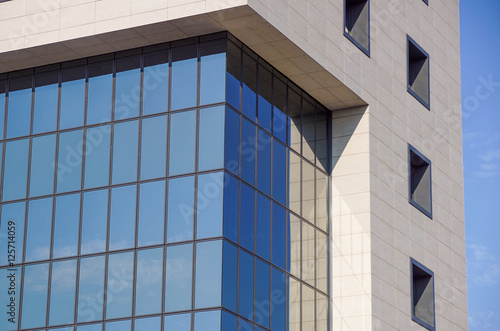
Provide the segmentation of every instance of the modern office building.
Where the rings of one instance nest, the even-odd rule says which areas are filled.
[[[142,0],[0,0],[0,153],[1,157],[0,266],[0,330],[119,331],[224,331],[468,330],[463,199],[460,85],[459,0]]]

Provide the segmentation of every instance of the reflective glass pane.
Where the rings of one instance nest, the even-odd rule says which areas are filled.
[[[196,125],[196,111],[191,111],[172,114],[171,118],[170,141],[169,166],[169,174],[172,175],[194,172],[195,165]]]
[[[259,92],[258,99],[258,124],[263,128],[269,132],[271,132],[272,106],[271,108],[272,92],[272,76],[271,72],[266,69],[261,65],[259,65],[258,74],[258,88]]]
[[[169,73],[168,54],[167,50],[162,52],[145,54],[144,59],[143,98],[143,108],[142,112],[145,115],[168,111],[168,95]]]
[[[315,282],[315,267],[316,263],[315,256],[315,231],[314,227],[305,222],[302,222],[302,280],[303,280],[314,286]]]
[[[112,91],[113,77],[112,73],[113,69],[113,62],[101,62],[92,64],[89,67],[88,94],[87,119],[87,125],[105,122],[111,121],[112,95]],[[117,92],[117,96],[120,96]]]
[[[85,93],[85,75],[86,67],[76,67],[72,68],[64,69],[62,75],[61,96],[60,123],[59,125],[60,129],[65,129],[75,127],[82,126],[84,121]]]
[[[136,186],[134,185],[121,187],[113,188],[111,192],[111,199],[110,222],[109,229],[110,233],[109,238],[109,250],[113,250],[134,247],[135,241],[136,200]]]
[[[18,318],[19,314],[19,308],[20,290],[15,291],[15,293],[9,293],[9,287],[14,287],[17,289],[21,289],[22,268],[15,268],[15,271],[7,269],[0,269],[0,285],[4,290],[0,291],[0,299],[5,305],[3,316],[0,320],[0,326],[1,330],[12,330],[17,329]],[[12,297],[16,302],[11,303]]]
[[[135,321],[134,330],[137,331],[161,331],[161,317],[151,317],[153,318],[148,318],[136,319]]]
[[[316,224],[321,230],[328,231],[327,213],[328,207],[327,192],[328,194],[328,177],[322,173],[316,169],[316,195],[315,199],[316,203]]]
[[[273,165],[272,190],[272,194],[273,198],[282,204],[286,206],[286,191],[287,179],[286,175],[287,161],[286,159],[287,153],[286,147],[275,140],[273,140]]]
[[[167,140],[167,116],[158,116],[160,117],[147,118],[142,120],[141,145],[141,172],[140,176],[141,180],[162,177],[166,177],[166,162]]]
[[[53,239],[53,258],[57,258],[77,255],[78,251],[78,239],[80,212],[80,194],[75,194],[71,195],[67,195],[56,197],[55,215]]]
[[[198,175],[197,206],[197,238],[205,238],[222,236],[223,203],[224,183],[224,173],[222,172]]]
[[[315,291],[309,287],[304,285],[302,288],[302,317],[302,330],[315,330]]]
[[[54,262],[52,265],[50,298],[49,325],[69,324],[74,322],[74,318],[76,281],[77,261],[75,260],[67,260],[69,261]]]
[[[238,331],[253,331],[254,329],[253,324],[251,324],[241,319],[239,319],[238,322]]]
[[[26,237],[26,246],[25,261],[27,262],[48,259],[50,256],[50,242],[51,234],[52,210],[53,198],[46,198],[48,199],[33,200],[29,202]]]
[[[315,170],[313,166],[307,162],[303,160],[302,163],[302,217],[314,224],[315,216]]]
[[[316,291],[316,308],[317,330],[320,331],[327,331],[328,329],[328,298],[320,293]]]
[[[65,328],[59,328],[47,329],[50,331],[72,331],[75,329],[72,327],[67,327]]]
[[[226,109],[225,130],[225,168],[230,171],[236,175],[239,175],[239,154],[240,142],[240,116],[234,111],[227,107]]]
[[[110,144],[111,126],[107,124],[106,126],[96,127],[87,129],[86,136],[85,170],[84,188],[92,188],[109,185]]]
[[[312,104],[304,98],[303,104],[302,129],[302,155],[310,161],[314,163],[315,137],[315,109],[313,104]]]
[[[316,287],[323,292],[327,293],[328,289],[328,277],[327,279],[328,271],[328,260],[327,262],[328,254],[328,240],[326,235],[317,230],[316,231]]]
[[[301,112],[302,114],[301,107],[302,99],[300,93],[293,85],[288,87],[288,115],[289,119],[288,124],[288,135],[287,144],[298,153],[301,154]]]
[[[289,270],[291,274],[299,278],[301,277],[301,222],[299,218],[291,214],[289,216],[290,220],[289,227],[289,245],[288,243],[289,251],[289,259],[288,257],[289,265]]]
[[[107,216],[108,210],[108,190],[93,191],[84,193],[83,204],[83,208],[81,242],[81,254],[88,254],[98,252],[106,251]]]
[[[230,175],[226,173],[224,175],[225,180],[224,197],[224,237],[229,239],[236,243],[238,242],[239,234],[238,230],[239,226],[239,181]]]
[[[90,324],[92,325],[87,325],[77,326],[76,330],[79,331],[102,331],[102,324]]]
[[[288,154],[289,158],[288,177],[288,208],[297,214],[301,216],[301,158],[293,152],[289,151]]]
[[[271,314],[271,328],[274,330],[285,330],[285,326],[286,322],[285,316],[287,303],[286,293],[286,275],[274,268],[272,270],[272,291],[271,304],[273,308]]]
[[[36,75],[35,80],[34,112],[33,123],[33,134],[57,130],[58,93],[58,72],[50,72]]]
[[[130,316],[132,312],[132,296],[134,277],[134,252],[126,252],[128,253],[113,254],[109,255],[108,261],[108,265],[106,307],[106,318],[110,319]]]
[[[195,309],[202,308],[219,306],[221,305],[222,261],[222,241],[211,241],[207,242],[197,243],[196,252],[196,267],[195,290]]]
[[[272,262],[277,266],[283,269],[286,269],[286,250],[287,246],[286,237],[286,213],[284,209],[279,206],[275,203],[273,203],[272,220]]]
[[[256,283],[255,296],[256,294],[255,303],[255,322],[269,329],[269,322],[270,318],[269,313],[270,308],[269,307],[271,294],[270,277],[270,266],[266,263],[258,259],[256,261]]]
[[[2,205],[0,224],[1,225],[0,230],[1,235],[0,238],[0,249],[5,253],[0,255],[0,265],[6,265],[10,262],[17,264],[22,262],[23,252],[25,213],[25,202],[18,202],[20,203],[6,204]],[[12,246],[9,250],[9,242],[15,242],[15,251],[12,250]]]
[[[224,106],[219,106],[217,107],[201,109],[200,111],[199,128],[199,142],[198,153],[199,157],[198,162],[198,171],[222,168],[223,167],[224,153]]]
[[[197,45],[175,49],[172,50],[172,77],[171,100],[171,109],[173,110],[197,106],[197,74],[198,70],[197,65]]]
[[[273,83],[273,135],[284,143],[286,142],[286,126],[287,120],[285,114],[287,110],[287,88],[286,83],[282,80],[275,76]]]
[[[2,194],[3,201],[25,198],[26,196],[27,177],[28,165],[29,139],[25,139],[21,140],[11,141],[6,143],[5,152],[5,162],[3,182],[3,196]]]
[[[105,331],[130,331],[131,329],[131,321],[129,320],[124,320],[126,321],[110,322],[106,323],[105,327]]]
[[[96,256],[98,257],[83,258],[80,260],[79,279],[78,302],[78,309],[77,322],[85,322],[103,319],[103,303],[104,283],[105,261],[105,256]]]
[[[156,248],[158,249],[142,250],[137,252],[137,272],[136,285],[135,308],[135,315],[141,315],[161,313],[162,297],[163,262],[163,248]]]
[[[139,110],[141,94],[140,60],[139,56],[116,60],[116,75],[115,82],[116,80],[115,99],[115,119],[122,119],[136,117],[139,115]]]
[[[43,136],[33,138],[32,143],[31,168],[30,179],[30,197],[52,194],[54,190],[54,169],[56,146],[56,135],[55,134]]]
[[[273,133],[274,137],[278,138],[281,142],[286,143],[286,137],[287,119],[286,115],[280,110],[274,107],[273,112]]]
[[[60,133],[59,138],[59,148],[57,168],[57,193],[66,192],[80,189],[81,183],[83,138],[83,131],[81,130]]]
[[[257,186],[260,190],[269,195],[271,194],[271,146],[272,138],[267,134],[263,131],[259,129],[257,137],[257,154],[258,152],[257,161]]]
[[[328,143],[327,128],[327,122],[328,118],[326,113],[322,111],[318,110],[317,112],[316,125],[316,142],[315,146],[316,166],[325,171],[328,171],[328,166],[327,162],[328,154],[328,146],[327,141]]]
[[[46,320],[48,278],[49,268],[49,263],[44,264],[30,265],[25,267],[24,272],[22,307],[21,328],[32,328],[45,326]]]
[[[227,63],[226,86],[226,101],[232,106],[238,110],[240,109],[240,92],[241,60],[241,49],[229,41],[227,44]]]
[[[252,185],[255,185],[255,174],[256,152],[256,128],[254,124],[243,118],[242,121],[241,153],[241,178],[246,181]]]
[[[257,196],[257,231],[256,229],[257,238],[256,251],[259,256],[269,261],[270,261],[270,248],[271,240],[270,236],[271,230],[271,203],[269,199],[259,193]]]
[[[224,331],[232,331],[236,329],[236,325],[237,321],[236,316],[233,315],[224,311],[222,311],[221,322],[221,330]]]
[[[138,235],[138,246],[144,246],[164,243],[164,237],[165,204],[165,181],[160,181],[158,182],[145,183],[140,185],[139,212]]]
[[[164,321],[164,331],[191,331],[191,314],[189,313],[187,314],[181,314],[171,315],[165,316]]]
[[[7,125],[6,138],[12,138],[22,136],[29,135],[30,131],[32,88],[32,76],[22,77],[23,78],[12,79],[10,82],[10,91],[8,95],[8,104],[7,108],[8,112],[7,117]]]
[[[3,140],[4,136],[4,128],[5,110],[5,91],[6,85],[5,81],[0,81],[0,140]]]
[[[186,244],[188,245],[183,245],[167,247],[166,258],[166,277],[165,300],[165,311],[168,312],[191,309],[192,295],[193,254],[193,244]]]
[[[236,313],[237,311],[237,297],[238,275],[238,250],[235,246],[231,244],[224,240],[223,245],[223,272],[222,279],[223,283],[222,294],[222,306]]]
[[[194,331],[221,331],[221,310],[215,311],[208,311],[195,313],[194,324]]]
[[[288,310],[289,322],[289,331],[301,331],[301,283],[293,278],[289,276],[289,300],[288,298],[289,304]]]
[[[255,190],[244,184],[241,184],[241,202],[240,221],[241,225],[240,236],[240,245],[250,251],[254,252],[255,242]]]
[[[226,55],[224,52],[225,46],[225,42],[209,43],[201,45],[200,86],[200,104],[209,104],[219,102],[223,102],[225,97],[225,75]]]
[[[138,120],[129,122],[119,123],[114,125],[113,150],[112,182],[114,184],[129,182],[137,180],[137,170],[138,148]]]
[[[168,181],[168,205],[167,228],[167,243],[193,239],[193,227],[194,205],[194,176],[184,177],[185,178],[172,179]]]
[[[255,122],[256,120],[257,97],[256,93],[257,89],[257,61],[245,52],[243,52],[243,71],[242,102],[243,102],[242,109],[243,114],[247,116],[251,120]]]
[[[250,320],[254,320],[253,308],[254,310],[254,257],[240,249],[239,272],[239,315],[240,315]]]

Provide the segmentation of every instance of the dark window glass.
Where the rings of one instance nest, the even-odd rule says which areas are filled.
[[[270,323],[270,318],[268,308],[271,298],[270,273],[270,266],[266,263],[258,259],[256,261],[256,287],[255,294],[256,292],[255,305],[255,322],[269,329]]]
[[[286,304],[287,300],[286,295],[286,276],[280,271],[274,268],[272,270],[272,296],[271,300],[273,308],[271,315],[271,319],[272,323],[271,328],[274,330],[285,330],[285,322]]]
[[[77,130],[75,131],[65,132],[59,134],[59,146],[57,170],[57,193],[77,190],[81,189],[82,158],[83,152],[82,153],[83,145],[83,130]]]
[[[243,118],[242,121],[241,153],[241,178],[246,181],[252,185],[255,185],[255,174],[256,152],[256,128],[254,124]]]
[[[31,110],[32,88],[32,77],[30,76],[10,80],[10,90],[8,96],[8,102],[7,127],[6,138],[12,138],[22,136],[29,135],[30,131]]]
[[[146,183],[140,185],[139,211],[138,234],[138,246],[143,246],[159,244],[163,243],[164,239],[165,206],[165,181],[160,181],[156,182]]]
[[[129,122],[119,123],[114,125],[113,150],[112,183],[116,184],[134,181],[137,180],[137,169],[138,147],[138,120]]]
[[[408,36],[408,44],[407,48],[408,60],[408,92],[412,95],[427,108],[430,109],[430,105],[429,60],[429,54],[421,48],[412,38]]]
[[[225,46],[225,42],[218,42],[216,43],[205,44],[201,46],[200,85],[200,104],[209,104],[224,101],[225,91],[225,77],[226,55],[224,52]]]
[[[197,243],[196,250],[196,267],[195,290],[195,309],[221,306],[222,270],[222,241],[210,241],[206,242]]]
[[[239,315],[251,320],[255,319],[253,315],[254,304],[254,257],[251,255],[240,250],[239,265],[240,269],[239,278]]]
[[[85,67],[77,67],[73,68],[64,69],[62,73],[61,98],[60,120],[59,129],[65,129],[75,127],[82,126],[84,121],[85,95]]]
[[[194,324],[194,331],[220,331],[221,329],[220,322],[221,324],[221,310],[215,311],[209,311],[199,312],[195,313]]]
[[[161,177],[165,177],[166,173],[166,162],[167,140],[167,116],[161,116],[157,117],[142,119],[141,162],[140,174],[141,180]]]
[[[93,63],[89,67],[88,94],[87,119],[87,125],[111,121],[112,93],[113,75],[112,77],[113,66],[112,62]],[[121,92],[117,88],[116,93],[117,96],[121,96]]]
[[[273,84],[273,106],[273,135],[284,143],[286,143],[286,131],[287,119],[286,115],[287,103],[287,88],[286,83],[279,79],[275,77]]]
[[[16,238],[16,251],[14,263],[21,263],[23,255],[23,245],[24,241],[23,238],[25,218],[25,202],[17,202],[19,203],[7,204],[2,205],[1,215],[0,232],[3,236],[0,236],[0,247],[4,252],[8,252],[8,248],[9,240],[8,236],[2,234],[9,234],[9,227],[12,232],[12,226],[15,226]],[[9,254],[0,254],[0,265],[8,265]],[[14,222],[9,224],[10,221]]]
[[[227,63],[226,86],[226,101],[232,106],[238,110],[240,109],[240,81],[241,49],[230,42],[228,42],[227,49]]]
[[[254,252],[255,240],[255,190],[244,184],[241,184],[241,211],[240,220],[241,224],[240,245],[250,251]]]
[[[242,110],[243,114],[247,116],[251,121],[256,121],[257,95],[256,93],[257,89],[257,64],[256,60],[246,53],[244,51],[243,56],[243,74],[242,97],[243,105]]]
[[[33,138],[32,143],[31,168],[30,179],[30,197],[52,194],[54,190],[54,169],[56,146],[56,134],[51,135],[47,135]]]
[[[193,238],[193,227],[194,205],[194,177],[192,176],[169,180],[168,197],[167,235],[167,241],[168,243],[194,239]]]
[[[239,201],[239,181],[230,175],[225,172],[224,204],[224,237],[229,239],[236,243],[238,242],[238,231]]]
[[[259,93],[258,100],[258,124],[263,128],[269,132],[271,132],[272,108],[272,76],[271,72],[266,69],[261,65],[259,65],[258,70],[258,89]]]
[[[56,197],[53,243],[53,258],[57,258],[77,255],[78,249],[78,240],[80,208],[80,194],[75,194],[71,195],[67,195]]]
[[[187,314],[181,314],[171,315],[165,316],[164,325],[164,331],[191,331],[191,314],[189,313]]]
[[[287,162],[286,158],[287,154],[287,150],[285,146],[280,144],[275,140],[273,140],[273,159],[272,190],[272,194],[273,198],[282,204],[286,206],[286,195],[287,175],[286,171],[287,167]]]
[[[86,143],[84,185],[85,188],[92,188],[109,185],[110,144],[111,128],[110,124],[109,125],[103,126],[92,128],[88,128],[86,134]]]
[[[270,247],[271,239],[270,235],[271,229],[271,203],[269,199],[259,193],[257,196],[257,232],[256,230],[257,238],[257,242],[256,251],[259,256],[269,261],[270,261]]]
[[[236,313],[237,311],[237,303],[238,269],[238,249],[233,245],[225,241],[224,240],[223,247],[223,272],[222,279],[223,283],[222,292],[222,306]]]
[[[108,259],[106,309],[106,318],[110,319],[130,316],[132,312],[132,295],[134,276],[133,272],[134,268],[134,252],[126,252],[128,253],[113,254],[109,255]],[[124,330],[120,328],[119,331]]]
[[[135,319],[134,330],[137,331],[161,331],[161,317],[154,317],[150,318]]]
[[[96,256],[98,257],[83,258],[80,260],[79,279],[78,302],[77,322],[85,322],[98,320],[102,320],[103,316],[103,304],[104,282],[105,260],[105,256]]]
[[[47,300],[49,263],[44,264],[30,265],[25,267],[24,272],[24,285],[22,301],[22,311],[27,312],[28,313],[23,314],[21,320],[21,328],[32,328],[45,326],[46,322],[46,304]]]
[[[194,172],[195,167],[196,137],[196,111],[191,111],[172,114],[171,118],[170,141],[169,164],[169,175],[173,176],[179,174]]]
[[[198,166],[198,171],[222,168],[224,160],[224,121],[225,115],[224,106],[218,106],[218,107],[202,109],[200,111],[199,127]]]
[[[287,245],[286,238],[286,213],[284,209],[279,206],[275,203],[273,203],[272,233],[272,262],[277,266],[283,269],[286,269],[286,249]]]
[[[409,199],[410,203],[430,218],[432,218],[432,190],[431,167],[431,161],[410,145],[409,146],[409,191],[410,195]]]
[[[259,129],[257,139],[257,188],[265,193],[269,195],[271,194],[271,146],[272,138],[267,134],[263,131]]]
[[[8,142],[6,143],[5,152],[5,163],[3,183],[3,196],[2,194],[3,201],[25,198],[26,196],[27,177],[28,167],[29,139],[24,139]]]
[[[106,251],[107,216],[108,210],[108,190],[93,191],[84,193],[83,202],[83,212],[81,236],[81,254],[88,254],[98,252]]]
[[[172,51],[172,77],[171,100],[171,109],[173,110],[187,108],[196,106],[197,102],[197,76],[198,78],[197,46],[189,46],[189,47],[174,49]]]
[[[350,40],[367,55],[370,56],[370,47],[369,8],[369,0],[345,0],[344,29],[344,35]]]
[[[137,267],[135,305],[135,315],[141,315],[161,313],[162,297],[163,253],[163,248],[156,248],[158,249],[141,250],[137,252]]]
[[[224,173],[221,172],[202,175],[199,175],[198,179],[197,202],[197,223],[196,236],[198,239],[202,238],[217,237],[222,235],[223,217],[223,193]]]
[[[236,325],[237,321],[236,316],[233,315],[224,311],[222,311],[221,322],[221,330],[224,331],[232,331],[236,329]]]
[[[76,288],[76,282],[77,260],[69,260],[67,261],[56,262],[52,263],[51,281],[49,325],[57,325],[73,323],[74,319],[75,292]]]
[[[254,328],[253,325],[241,319],[238,319],[238,331],[253,331]]]
[[[25,262],[29,262],[46,259],[50,258],[50,242],[51,234],[52,210],[53,198],[45,198],[47,199],[34,200],[30,201],[28,207],[28,212],[26,236],[26,243]]]
[[[34,115],[33,120],[33,134],[57,130],[57,125],[58,95],[59,91],[58,86],[58,72],[52,72],[35,75]]]
[[[236,175],[239,175],[239,151],[240,143],[239,145],[240,137],[240,116],[229,108],[227,108],[226,111],[225,134],[225,165],[226,169],[230,171]]]
[[[167,247],[166,256],[166,276],[165,299],[165,312],[179,311],[191,309],[192,295],[193,263],[193,247],[192,243],[187,245],[180,245]],[[171,328],[172,331],[177,330],[176,328]]]
[[[122,119],[136,117],[139,115],[139,110],[141,94],[141,84],[140,59],[138,56],[129,58],[121,59],[116,61],[116,72],[115,101],[115,119]]]
[[[169,75],[168,52],[164,51],[165,52],[153,53],[144,55],[144,63],[143,94],[143,108],[142,112],[145,115],[168,111],[168,97]]]
[[[135,239],[136,202],[136,186],[134,185],[121,187],[113,188],[111,192],[111,204],[109,229],[110,233],[109,238],[109,250],[114,250],[134,247]]]
[[[412,320],[432,331],[435,331],[435,319],[434,284],[434,273],[430,270],[412,258],[411,261],[411,283],[412,315]]]

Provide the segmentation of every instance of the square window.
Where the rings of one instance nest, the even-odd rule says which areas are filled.
[[[430,270],[412,258],[411,259],[411,280],[412,320],[421,325],[429,330],[434,331],[435,329],[435,313],[434,290],[434,273]]]
[[[370,56],[370,34],[369,19],[370,15],[369,4],[370,0],[345,0],[344,5],[344,35],[367,55]]]
[[[429,56],[409,35],[407,38],[407,47],[408,79],[408,92],[414,96],[418,100],[427,108],[430,109],[429,66]]]
[[[409,145],[409,202],[430,218],[432,219],[432,201],[431,166],[430,160],[417,151],[413,146]]]

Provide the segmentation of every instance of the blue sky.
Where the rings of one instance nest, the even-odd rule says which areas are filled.
[[[500,196],[499,192],[500,180],[500,11],[500,0],[461,0],[461,47],[463,132],[466,232],[468,281],[469,323],[470,331],[500,330]]]

